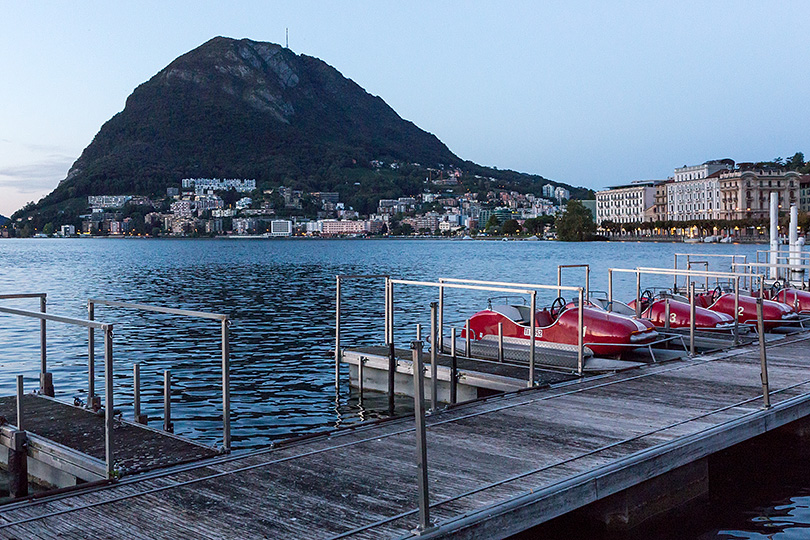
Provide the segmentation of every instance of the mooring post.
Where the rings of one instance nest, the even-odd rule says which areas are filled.
[[[145,425],[149,422],[147,416],[141,413],[141,388],[140,367],[140,363],[135,363],[133,367],[133,412],[134,422]]]
[[[769,409],[770,405],[769,386],[767,364],[766,351],[766,338],[764,330],[763,309],[763,300],[761,295],[757,300],[757,324],[759,336],[760,361],[761,365],[761,380],[763,396],[763,405],[765,409]]]
[[[432,528],[429,513],[428,468],[427,462],[426,429],[424,403],[424,369],[422,357],[422,343],[414,340],[411,344],[414,370],[414,399],[417,469],[419,520],[416,532],[421,534]]]
[[[454,326],[451,330],[451,373],[450,400],[451,404],[455,404],[457,401],[457,381],[458,377],[457,372],[456,337],[456,329]]]
[[[94,328],[90,327],[88,330],[88,391],[87,408],[97,409],[101,404],[95,395],[95,387],[94,356],[95,358]],[[92,322],[94,319],[94,304],[92,301],[88,301],[88,319]]]
[[[690,314],[690,356],[695,357],[695,329],[696,307],[695,283],[690,281],[689,286]]]
[[[231,442],[230,403],[230,342],[229,333],[230,319],[226,318],[222,320],[221,327],[222,351],[222,392],[223,414],[223,451],[230,451]]]
[[[50,397],[54,397],[54,389],[53,385],[52,374],[47,372],[47,348],[46,325],[46,319],[40,319],[40,355],[41,359],[40,380],[40,390],[42,394]],[[46,296],[40,296],[40,313],[46,313]]]
[[[170,370],[164,370],[164,431],[169,432],[173,432],[173,425],[171,421],[171,377]]]
[[[422,324],[418,323],[416,325],[416,339],[417,341],[421,341],[421,333],[422,335],[421,329],[421,325]]]
[[[104,325],[103,329],[104,335],[104,354],[105,376],[105,456],[108,478],[112,478],[114,474],[114,453],[113,442],[114,412],[113,379],[113,325]]]
[[[498,362],[504,362],[504,354],[503,323],[498,321]]]
[[[394,324],[394,284],[390,282],[388,291],[389,297],[388,308],[389,306],[389,352],[388,375],[388,409],[389,415],[393,416],[395,411],[395,378],[397,367],[397,363],[395,347]]]
[[[435,302],[431,302],[430,307],[431,312],[430,349],[431,375],[431,409],[434,413],[438,407],[438,380],[437,371],[438,367],[437,354],[437,318],[438,304]]]
[[[11,432],[11,442],[8,452],[8,475],[9,491],[10,497],[17,498],[28,496],[27,442],[27,437],[23,427],[22,397],[24,392],[23,387],[23,375],[17,375],[17,401],[16,405],[17,411],[17,429]]]

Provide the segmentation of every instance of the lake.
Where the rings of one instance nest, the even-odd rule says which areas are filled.
[[[47,292],[48,312],[85,319],[89,297],[228,314],[232,318],[231,337],[232,438],[235,451],[260,447],[278,439],[381,416],[386,399],[365,399],[362,408],[346,388],[347,370],[342,370],[342,391],[336,396],[333,376],[335,274],[388,274],[395,277],[429,280],[448,277],[556,284],[557,264],[591,264],[591,290],[606,290],[608,267],[673,266],[673,253],[731,254],[746,255],[751,261],[763,246],[637,242],[584,243],[399,239],[384,240],[120,239],[37,239],[0,241],[0,293]],[[219,325],[215,322],[98,306],[95,319],[115,324],[114,365],[117,405],[128,418],[132,413],[132,365],[140,362],[142,381],[142,409],[157,427],[162,416],[163,370],[172,370],[173,419],[177,433],[213,445],[221,439]],[[0,314],[0,394],[13,394],[16,374],[24,374],[27,392],[38,387],[39,353],[39,321]],[[48,323],[48,363],[58,398],[86,400],[87,330]],[[383,342],[383,281],[346,282],[343,289],[343,346]],[[436,299],[436,289],[398,287],[396,299],[397,344],[405,345],[413,336],[416,322],[429,329],[429,303]],[[460,321],[486,306],[490,292],[450,291],[446,293],[445,321]],[[613,279],[617,298],[628,300],[635,295],[635,276],[620,273]],[[5,306],[38,310],[37,299],[3,300]],[[564,273],[565,285],[583,285],[584,271],[572,269]],[[672,277],[644,277],[643,287],[672,285]],[[711,269],[729,270],[729,260],[713,259]],[[556,293],[539,294],[538,305],[550,304]],[[98,346],[96,372],[102,374],[102,348]],[[410,399],[398,399],[399,411],[407,411]],[[721,536],[701,538],[760,538],[755,535]],[[103,389],[101,377],[96,382],[97,392]]]

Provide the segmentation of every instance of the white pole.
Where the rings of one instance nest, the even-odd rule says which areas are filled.
[[[801,264],[800,261],[798,239],[798,209],[795,205],[791,205],[790,210],[789,235],[789,242],[790,264],[797,266]],[[794,268],[791,268],[790,275],[790,282],[796,282],[803,279],[800,271]]]
[[[778,264],[778,193],[771,191],[770,198],[770,263],[774,265]],[[778,269],[775,265],[770,268],[770,279],[778,279]]]

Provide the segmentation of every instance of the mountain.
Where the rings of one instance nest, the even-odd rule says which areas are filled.
[[[1,225],[5,224],[8,220],[8,218],[2,215],[0,215],[0,225]]]
[[[548,181],[542,177],[486,168],[459,158],[436,137],[402,118],[378,96],[374,96],[324,62],[271,43],[217,37],[173,61],[130,95],[123,110],[105,123],[56,189],[30,209],[39,222],[57,218],[59,213],[76,214],[85,210],[87,195],[116,194],[164,195],[168,186],[178,186],[183,177],[253,178],[263,188],[283,185],[307,191],[339,191],[341,198],[362,212],[374,207],[378,198],[418,193],[423,186],[426,168],[460,168],[469,177],[492,177],[494,182],[477,180],[479,188],[488,189],[489,184],[535,191]],[[372,160],[412,164],[397,172],[371,167]],[[574,195],[583,190],[568,186]]]

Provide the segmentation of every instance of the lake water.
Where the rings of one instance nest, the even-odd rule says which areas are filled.
[[[607,267],[672,266],[674,252],[747,255],[750,261],[763,246],[618,242],[578,244],[521,241],[383,240],[36,239],[0,241],[0,293],[47,292],[48,312],[86,319],[88,298],[101,298],[228,314],[232,318],[231,343],[232,434],[234,450],[256,448],[282,438],[379,416],[386,399],[366,400],[362,409],[347,389],[345,368],[341,393],[336,397],[333,364],[335,274],[389,274],[395,277],[431,280],[448,277],[556,284],[557,264],[591,264],[591,290],[607,289]],[[117,407],[131,417],[133,363],[142,364],[142,411],[154,419],[162,418],[162,372],[171,368],[173,383],[173,416],[176,432],[213,445],[221,439],[219,326],[214,322],[97,306],[96,320],[115,324],[114,361]],[[14,375],[24,374],[28,391],[38,387],[39,351],[39,321],[0,314],[0,396],[14,393]],[[48,327],[48,363],[59,398],[86,398],[87,330],[49,322]],[[348,282],[343,289],[343,345],[355,345],[383,342],[383,281]],[[429,329],[429,302],[436,300],[436,289],[399,287],[396,299],[397,341],[403,345],[413,337],[416,322]],[[445,321],[459,321],[484,307],[491,292],[446,292]],[[618,299],[634,296],[635,276],[618,274],[613,281]],[[5,306],[36,310],[39,302],[30,299],[2,301]],[[563,284],[583,285],[584,271],[566,270]],[[644,277],[643,286],[671,286],[672,277]],[[799,498],[796,522],[807,524],[806,498]],[[713,259],[712,269],[729,270],[729,260]],[[97,373],[102,374],[101,338],[97,336]],[[538,298],[539,305],[549,304],[557,294],[551,292]],[[719,534],[700,538],[760,538],[756,534],[724,537]],[[103,391],[103,379],[97,379],[96,388]],[[409,399],[402,399],[401,409],[407,408]]]

